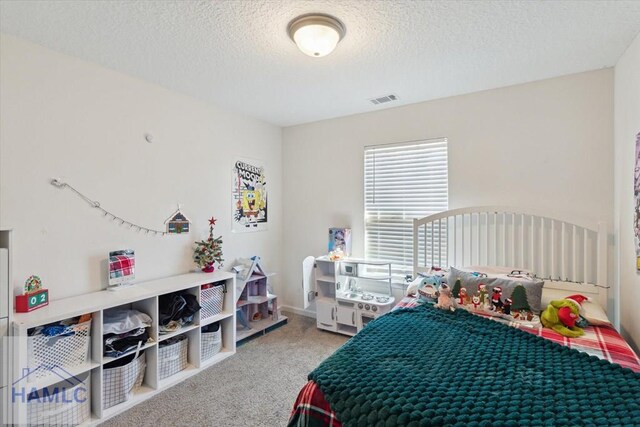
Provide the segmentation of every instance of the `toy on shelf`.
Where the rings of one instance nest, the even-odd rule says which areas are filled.
[[[42,282],[39,276],[32,275],[26,280],[24,288],[24,295],[16,295],[15,300],[16,312],[29,312],[48,305],[49,303],[49,295],[47,289],[42,288]]]
[[[201,268],[203,272],[209,273],[215,271],[215,263],[222,267],[223,258],[222,257],[222,238],[221,236],[214,238],[213,233],[213,229],[217,220],[213,217],[209,221],[209,235],[207,239],[197,242],[194,250],[193,259],[197,266]]]
[[[338,247],[334,250],[329,252],[328,256],[331,261],[337,261],[341,260],[344,256],[344,253],[342,249]]]

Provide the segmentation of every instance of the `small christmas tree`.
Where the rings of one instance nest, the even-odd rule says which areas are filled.
[[[531,309],[527,298],[526,289],[520,284],[514,288],[510,298],[511,298],[512,302],[511,310],[522,311],[530,311]]]
[[[217,263],[221,268],[223,260],[222,253],[222,238],[221,236],[214,238],[213,233],[213,229],[217,220],[213,217],[209,221],[209,237],[205,240],[196,242],[193,258],[196,264],[205,272],[210,272],[214,271],[214,264]]]
[[[458,298],[460,293],[461,286],[461,282],[460,279],[457,279],[452,290],[452,294],[454,298]]]

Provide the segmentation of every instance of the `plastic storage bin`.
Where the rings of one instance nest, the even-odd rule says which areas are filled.
[[[222,345],[222,331],[219,322],[217,322],[202,328],[201,341],[201,350],[202,360],[206,360],[211,358],[220,352]]]
[[[40,334],[28,337],[28,352],[27,367],[32,373],[27,377],[29,382],[52,376],[54,368],[62,368],[75,367],[83,364],[88,361],[89,357],[91,326],[91,320],[67,327],[57,335],[51,337]]]
[[[103,377],[103,409],[109,408],[130,399],[134,390],[142,385],[146,367],[146,357],[143,351],[136,358],[135,354],[119,359],[104,366]]]
[[[30,393],[27,400],[27,421],[29,425],[58,426],[58,425],[73,426],[81,424],[89,420],[91,415],[90,402],[91,393],[90,372],[75,376],[43,389]]]
[[[185,369],[188,364],[188,337],[184,335],[173,338],[171,338],[159,344],[158,355],[159,379],[164,379]]]
[[[201,293],[200,304],[202,308],[201,311],[201,318],[206,319],[214,316],[222,312],[223,308],[224,293],[226,292],[226,282],[218,282],[208,285],[203,285],[201,288]]]

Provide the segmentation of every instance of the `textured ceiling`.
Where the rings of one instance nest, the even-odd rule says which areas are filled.
[[[329,0],[307,1],[282,0],[222,1],[2,1],[0,5],[0,30],[195,97],[222,108],[285,126],[380,109],[366,99],[390,93],[398,94],[400,101],[384,105],[389,107],[606,67],[613,66],[640,29],[640,1],[422,1]],[[332,13],[346,24],[347,34],[334,53],[324,58],[310,58],[299,52],[286,33],[287,23],[294,17],[307,12]]]

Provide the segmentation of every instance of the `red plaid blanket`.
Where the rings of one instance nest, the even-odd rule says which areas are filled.
[[[629,345],[612,326],[590,326],[585,329],[585,335],[578,338],[568,338],[561,335],[552,330],[540,327],[532,328],[511,322],[510,325],[568,347],[576,349],[631,369],[636,372],[640,372],[640,359]],[[309,427],[324,426],[338,427],[342,425],[330,407],[322,392],[313,381],[309,381],[300,392],[296,400],[289,421],[289,426],[305,426]],[[415,307],[418,303],[417,299],[410,297],[405,297],[393,309]]]

